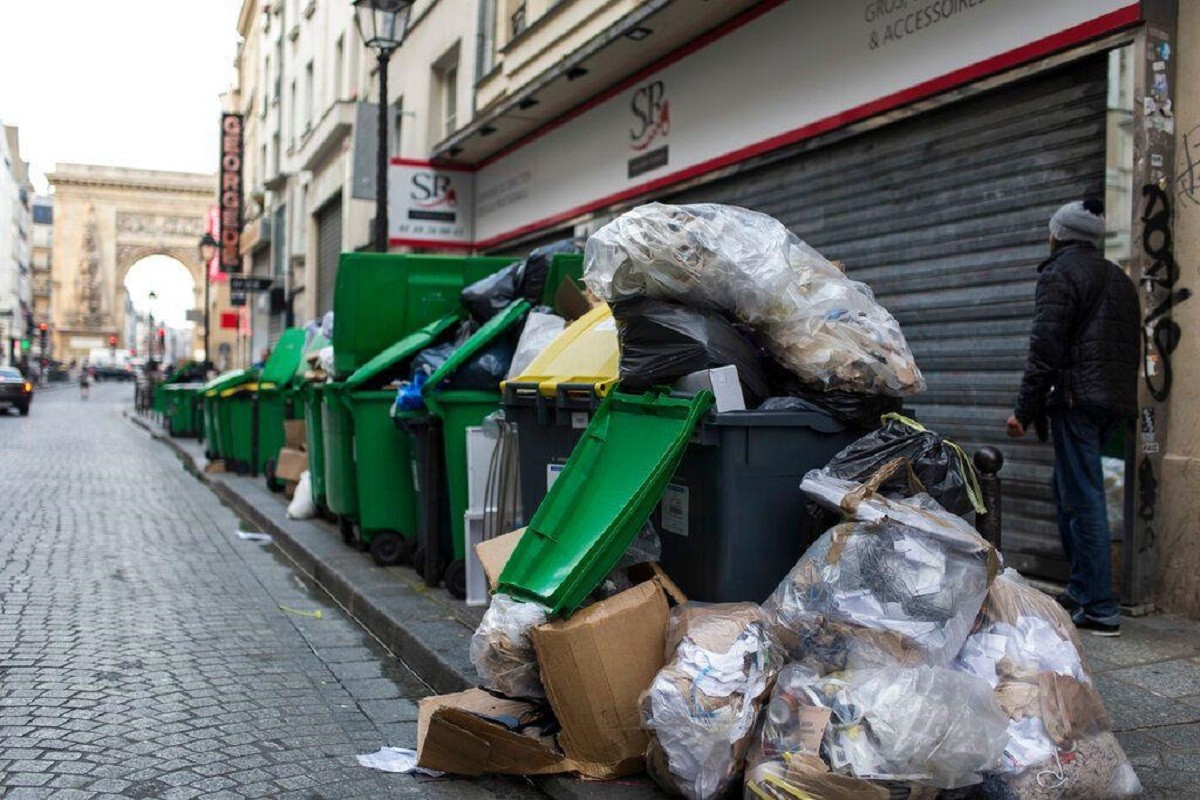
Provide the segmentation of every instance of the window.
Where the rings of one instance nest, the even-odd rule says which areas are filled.
[[[314,65],[313,61],[309,61],[305,68],[304,103],[304,107],[305,131],[310,130],[313,124],[315,110]]]
[[[35,204],[33,207],[33,223],[51,225],[53,221],[53,207],[48,205]]]
[[[261,187],[265,185],[267,174],[267,156],[268,152],[266,143],[264,142],[261,147],[257,186]]]
[[[393,156],[401,156],[403,139],[402,135],[403,131],[403,118],[404,114],[403,105],[403,97],[395,101],[392,106],[392,145],[391,152]]]
[[[271,94],[270,86],[271,74],[271,59],[268,53],[264,63],[264,69],[262,77],[261,103],[260,116],[265,118]]]
[[[333,99],[335,102],[342,99],[344,90],[343,81],[345,48],[344,35],[338,37],[335,43],[333,67]]]
[[[290,133],[291,147],[295,147],[296,140],[299,124],[297,85],[294,79],[290,85],[290,118],[291,126]]]
[[[476,74],[475,78],[477,83],[490,73],[495,65],[496,0],[481,0],[479,12],[479,32],[477,40]]]
[[[527,26],[527,22],[526,3],[522,0],[520,2],[510,5],[511,10],[510,15],[510,32],[509,39],[515,38],[525,30]]]

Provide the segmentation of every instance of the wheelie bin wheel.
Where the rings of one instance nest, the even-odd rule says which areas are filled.
[[[454,597],[459,600],[466,598],[466,569],[464,560],[459,559],[451,562],[447,567],[444,573],[443,578],[444,585],[447,591]]]
[[[338,522],[338,526],[343,542],[349,546],[355,546],[358,539],[354,523],[351,519],[344,517],[339,517]]]
[[[376,564],[382,567],[394,566],[405,562],[410,554],[405,539],[396,532],[388,531],[375,533],[369,549],[372,557]]]
[[[412,567],[419,577],[424,577],[425,569],[425,545],[417,543],[412,550],[411,559]]]
[[[267,488],[274,493],[279,493],[283,491],[285,487],[283,482],[277,479],[275,474],[276,464],[275,460],[268,460],[264,465],[264,472]]]

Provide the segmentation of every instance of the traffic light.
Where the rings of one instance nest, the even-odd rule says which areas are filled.
[[[39,331],[39,337],[40,351],[44,355],[48,352],[48,327],[47,323],[43,322],[38,325]]]
[[[27,352],[31,349],[32,341],[28,338],[24,338],[21,340],[20,347],[22,352]]]

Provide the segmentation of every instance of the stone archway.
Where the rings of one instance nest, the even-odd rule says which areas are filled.
[[[90,347],[103,346],[110,336],[117,336],[122,348],[129,345],[121,340],[125,326],[124,281],[130,268],[147,255],[164,254],[177,260],[189,270],[198,288],[195,306],[201,309],[205,275],[195,247],[205,229],[206,215],[215,198],[216,180],[214,175],[153,171],[89,165],[61,164],[47,177],[54,191],[54,238],[52,266],[51,324],[57,357],[64,359],[77,358]],[[203,332],[198,324],[197,337]]]

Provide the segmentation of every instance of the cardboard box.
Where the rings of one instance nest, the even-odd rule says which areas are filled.
[[[578,286],[570,276],[565,276],[557,288],[553,303],[553,308],[568,321],[573,321],[589,312],[599,301]]]
[[[679,379],[673,387],[677,391],[692,395],[704,390],[713,392],[715,399],[715,409],[718,413],[730,411],[745,411],[746,407],[744,395],[736,365],[728,365],[722,367],[694,372]]]
[[[610,779],[641,772],[647,740],[640,724],[638,701],[664,663],[669,604],[687,600],[675,585],[655,564],[643,564],[626,571],[633,587],[587,607],[569,617],[534,628],[531,634],[549,704],[562,727],[556,741],[515,733],[481,717],[516,716],[532,711],[529,704],[499,707],[489,704],[518,702],[498,700],[480,690],[422,700],[418,734],[419,765],[452,773],[473,775],[488,772],[529,775],[569,772],[593,779]],[[479,543],[476,551],[492,588],[524,530]]]
[[[281,481],[292,482],[298,481],[302,473],[308,469],[308,457],[306,452],[290,447],[285,447],[280,451],[275,470],[276,478]]]
[[[291,448],[302,451],[306,451],[306,423],[304,419],[285,420],[285,447]]]

